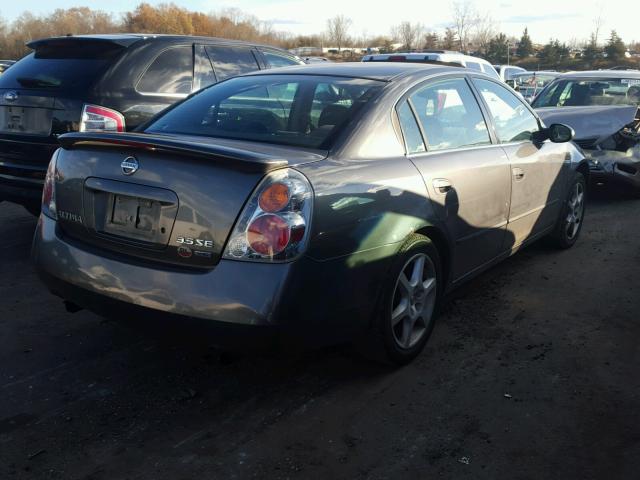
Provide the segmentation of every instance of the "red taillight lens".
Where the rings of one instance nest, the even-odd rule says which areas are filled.
[[[80,132],[125,132],[125,120],[123,115],[118,111],[101,106],[85,104],[83,107],[82,118],[79,129]]]
[[[247,239],[250,247],[256,252],[262,255],[274,256],[283,251],[289,243],[291,233],[289,224],[280,216],[271,214],[267,214],[259,217],[252,221],[247,230]]]
[[[50,160],[45,179],[43,189],[41,210],[44,214],[57,221],[57,210],[56,205],[55,184],[56,171],[57,157],[57,151]]]

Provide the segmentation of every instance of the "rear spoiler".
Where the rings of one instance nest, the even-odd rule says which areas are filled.
[[[175,137],[163,135],[129,132],[131,133],[69,133],[59,136],[58,140],[62,148],[69,149],[76,147],[100,147],[107,148],[111,147],[132,149],[148,151],[158,151],[178,153],[196,157],[229,161],[237,167],[248,170],[266,172],[276,168],[288,166],[288,161],[254,151],[246,150],[204,141],[198,142],[191,139],[185,140]]]
[[[144,38],[140,36],[112,35],[114,36],[70,36],[62,36],[45,38],[39,39],[26,43],[26,46],[34,50],[43,47],[65,45],[73,43],[90,43],[96,45],[111,45],[123,47],[128,47]]]

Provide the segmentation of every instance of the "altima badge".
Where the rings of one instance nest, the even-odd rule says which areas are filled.
[[[139,168],[139,163],[135,157],[129,156],[122,161],[121,166],[122,172],[126,175],[133,175]]]

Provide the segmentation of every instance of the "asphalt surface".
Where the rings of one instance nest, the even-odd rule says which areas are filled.
[[[369,363],[344,347],[292,354],[254,353],[230,356],[203,342],[169,341],[86,312],[67,314],[60,300],[42,288],[28,259],[35,219],[16,206],[4,203],[0,207],[0,479],[26,478],[97,479],[365,478],[538,479],[637,479],[640,473],[640,201],[608,194],[590,203],[582,236],[573,250],[559,252],[541,245],[532,246],[468,284],[449,301],[425,351],[413,364],[396,371]]]

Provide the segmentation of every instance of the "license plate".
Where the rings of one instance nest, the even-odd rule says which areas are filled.
[[[15,132],[23,132],[24,128],[23,123],[24,109],[17,107],[6,107],[5,120],[3,127],[4,131]]]
[[[114,200],[112,214],[110,221],[113,227],[121,232],[127,232],[143,234],[147,232],[152,232],[159,218],[160,206],[158,203],[151,200],[119,195],[114,195]]]

